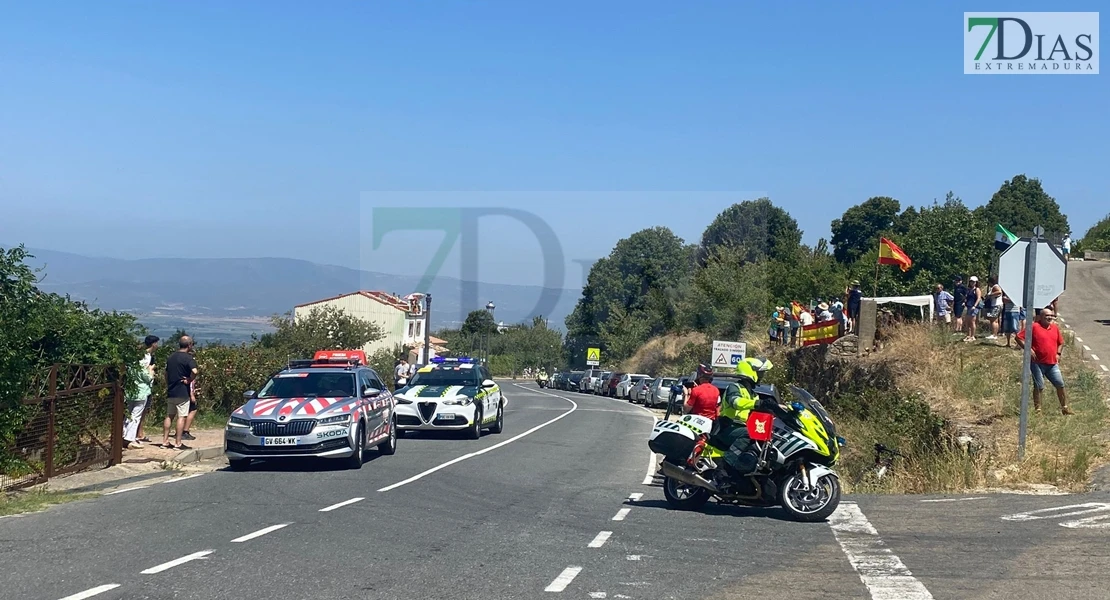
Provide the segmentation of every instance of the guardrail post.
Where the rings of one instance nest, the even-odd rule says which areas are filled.
[[[121,367],[119,372],[113,383],[113,408],[111,442],[111,455],[109,461],[110,466],[122,463],[123,449],[124,417],[123,383],[126,372],[126,367]]]
[[[47,408],[48,416],[45,465],[45,476],[48,480],[54,476],[54,453],[56,441],[56,407],[57,385],[58,365],[56,364],[51,367],[48,382],[48,391]]]

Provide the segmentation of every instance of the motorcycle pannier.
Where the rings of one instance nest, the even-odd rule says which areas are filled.
[[[696,437],[692,431],[673,422],[660,420],[656,423],[648,443],[650,450],[661,455],[672,461],[684,461],[689,457],[695,446]]]

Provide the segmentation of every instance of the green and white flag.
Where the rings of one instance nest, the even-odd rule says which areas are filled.
[[[1009,231],[1000,224],[996,224],[995,244],[995,248],[1001,252],[1018,240],[1018,237]]]

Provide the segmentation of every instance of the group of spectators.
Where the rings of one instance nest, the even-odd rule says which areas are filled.
[[[803,327],[816,323],[835,321],[839,324],[838,334],[842,336],[856,331],[862,302],[862,293],[859,280],[853,280],[845,289],[843,300],[839,297],[826,301],[818,298],[807,307],[796,301],[791,302],[790,307],[779,306],[773,311],[768,332],[769,340],[773,343],[788,346],[798,346],[800,342],[800,332]]]
[[[196,390],[196,379],[198,371],[193,340],[188,336],[182,336],[178,343],[179,349],[169,356],[165,369],[167,409],[163,425],[163,439],[160,448],[184,450],[190,448],[182,441],[197,439],[188,432],[197,414]],[[136,388],[127,396],[123,437],[126,449],[138,449],[152,440],[143,434],[145,418],[150,408],[155,375],[154,354],[160,343],[158,336],[148,335],[143,342],[144,355],[136,367]],[[171,428],[174,436],[174,443],[170,443]]]

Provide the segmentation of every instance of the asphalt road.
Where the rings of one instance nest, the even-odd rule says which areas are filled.
[[[504,433],[472,441],[444,435],[401,439],[396,456],[375,458],[356,472],[307,463],[234,473],[225,470],[55,507],[43,513],[0,521],[0,598],[13,599],[319,598],[444,599],[609,598],[662,599],[789,597],[898,600],[1008,598],[1108,598],[1103,575],[1110,566],[1110,547],[1105,543],[1110,524],[1110,494],[1068,497],[1000,495],[978,498],[848,497],[828,524],[804,524],[782,521],[780,511],[719,507],[691,513],[668,510],[650,472],[646,439],[653,417],[626,402],[504,383],[510,401]]]
[[[1110,262],[1090,261],[1072,261],[1068,263],[1067,288],[1060,300],[1060,309],[1065,325],[1074,330],[1088,358],[1097,364],[1096,368],[1105,374],[1110,374]]]

